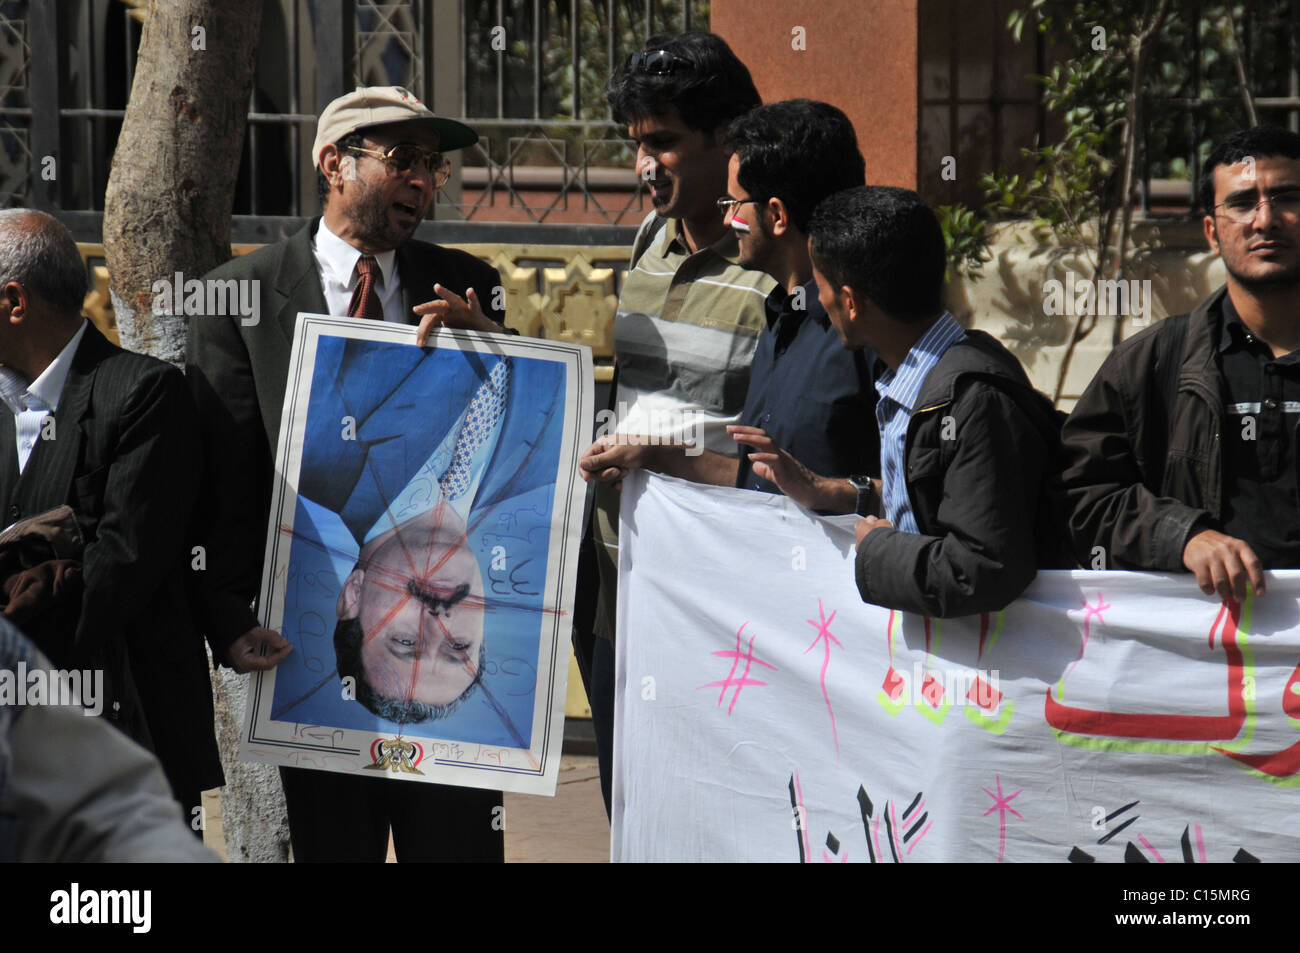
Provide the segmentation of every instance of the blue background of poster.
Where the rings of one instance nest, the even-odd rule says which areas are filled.
[[[414,477],[417,489],[427,481],[429,505],[437,498],[437,473],[419,474],[499,359],[484,353],[322,336],[316,350],[285,591],[283,633],[295,649],[277,670],[272,719],[394,734],[400,728],[344,697],[334,658],[335,601],[366,535]],[[478,561],[485,586],[484,638],[488,654],[482,682],[462,707],[443,720],[405,726],[405,730],[461,742],[527,747],[531,736],[539,640],[548,618],[543,603],[565,392],[564,364],[513,356],[509,395],[496,446],[479,482],[468,518],[468,544]],[[495,547],[504,547],[504,568],[493,569]],[[399,523],[418,512],[419,506],[392,515]],[[352,419],[356,439],[343,439],[347,417]]]

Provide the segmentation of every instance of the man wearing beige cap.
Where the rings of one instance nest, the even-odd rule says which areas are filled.
[[[354,316],[419,325],[419,345],[435,325],[502,332],[503,312],[490,308],[500,278],[495,270],[470,254],[411,239],[450,168],[444,153],[474,144],[478,136],[464,124],[437,117],[410,92],[399,87],[359,88],[331,102],[321,115],[312,154],[324,213],[287,239],[221,265],[206,278],[254,283],[260,307],[253,322],[245,314],[190,316],[187,370],[200,410],[206,454],[202,537],[206,547],[206,571],[195,574],[195,605],[216,659],[240,672],[275,667],[292,648],[277,632],[261,627],[251,606],[260,584],[276,447],[294,329],[298,312]],[[390,825],[399,860],[504,860],[500,793],[284,767],[281,772],[288,807],[295,860],[385,860]]]

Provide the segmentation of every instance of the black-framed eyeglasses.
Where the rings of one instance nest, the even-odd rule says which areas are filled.
[[[626,66],[626,72],[638,72],[656,75],[664,75],[679,70],[691,70],[695,69],[695,64],[681,56],[662,49],[637,52],[629,57]]]
[[[1291,188],[1258,197],[1255,193],[1245,192],[1232,196],[1224,202],[1214,206],[1214,212],[1221,210],[1224,217],[1238,224],[1244,224],[1253,221],[1261,205],[1268,204],[1272,214],[1293,221],[1300,219],[1300,188]]]
[[[400,175],[414,168],[427,172],[431,175],[435,189],[440,189],[449,178],[451,167],[450,159],[440,153],[410,144],[396,144],[385,152],[350,145],[348,150],[370,155],[379,159]]]
[[[735,210],[740,206],[747,203],[762,203],[768,200],[766,197],[753,197],[742,199],[736,199],[729,197],[723,197],[716,200],[717,207],[723,212],[724,216],[728,214],[735,214]]]

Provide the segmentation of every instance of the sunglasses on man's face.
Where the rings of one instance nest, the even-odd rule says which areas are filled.
[[[370,155],[381,160],[398,174],[406,173],[414,168],[431,175],[435,188],[441,188],[446,182],[450,173],[450,160],[441,153],[410,144],[399,144],[393,146],[385,152],[354,146],[347,147],[352,151]]]

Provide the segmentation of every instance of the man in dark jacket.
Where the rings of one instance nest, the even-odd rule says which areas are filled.
[[[13,535],[33,536],[34,523],[63,523],[62,541],[48,552],[66,570],[79,563],[81,591],[77,593],[75,570],[37,580],[34,565],[22,594],[9,587],[7,615],[21,618],[46,653],[59,667],[102,671],[108,697],[99,699],[107,719],[157,754],[188,819],[198,817],[201,792],[224,784],[213,728],[213,710],[207,661],[184,588],[192,557],[186,533],[194,509],[200,461],[194,410],[181,373],[163,362],[113,346],[80,312],[87,285],[85,268],[72,235],[55,218],[33,209],[0,211],[0,482],[0,507]],[[33,613],[32,601],[46,603],[45,612]],[[79,536],[85,547],[63,548]],[[51,598],[32,600],[43,587]]]
[[[856,581],[864,601],[939,618],[999,610],[1016,598],[1033,579],[1038,567],[1058,565],[1048,514],[1047,482],[1055,458],[1056,422],[1049,401],[1033,389],[1016,358],[986,333],[963,330],[940,303],[947,257],[938,220],[913,191],[889,187],[862,187],[833,195],[819,206],[810,225],[810,249],[822,302],[847,347],[872,347],[886,367],[877,376],[882,478],[876,488],[875,513],[857,523]]]
[[[300,312],[342,314],[420,326],[416,342],[422,345],[433,323],[500,332],[504,313],[490,308],[500,279],[494,268],[466,253],[411,238],[447,174],[446,152],[473,144],[477,136],[465,125],[438,117],[401,87],[360,88],[329,103],[320,117],[312,157],[318,173],[324,213],[289,238],[218,267],[206,279],[251,287],[258,303],[254,321],[241,314],[191,316],[189,324],[189,377],[199,406],[203,437],[209,449],[205,479],[207,568],[198,582],[204,622],[215,658],[242,672],[273,667],[287,656],[291,646],[279,633],[262,627],[249,604],[259,589],[280,423],[297,316]],[[504,860],[500,792],[422,784],[288,767],[281,769],[295,860],[384,861],[391,825],[398,860]],[[450,824],[429,823],[432,817],[454,818]]]
[[[1200,185],[1206,239],[1227,270],[1227,283],[1189,315],[1170,318],[1122,343],[1112,352],[1075,407],[1062,432],[1065,457],[1061,483],[1074,549],[1084,565],[1103,568],[1193,572],[1204,593],[1244,599],[1247,583],[1262,595],[1266,568],[1300,567],[1300,507],[1297,503],[1296,441],[1300,412],[1300,135],[1267,125],[1236,133],[1207,158]]]

